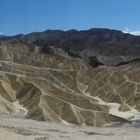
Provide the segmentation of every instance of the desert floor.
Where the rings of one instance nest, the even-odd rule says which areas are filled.
[[[114,124],[109,124],[103,127],[97,127],[81,126],[73,125],[69,124],[69,125],[62,124],[41,122],[23,118],[19,116],[9,115],[0,115],[0,140],[140,140],[140,121],[136,121],[131,124],[124,124],[120,123]]]

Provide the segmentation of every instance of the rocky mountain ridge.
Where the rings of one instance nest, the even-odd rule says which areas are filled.
[[[117,65],[123,62],[128,62],[134,59],[138,59],[139,58],[140,50],[140,37],[129,34],[126,34],[120,31],[114,30],[104,29],[100,29],[97,28],[88,30],[83,31],[71,30],[65,32],[60,30],[48,30],[44,32],[36,33],[36,32],[20,37],[21,40],[39,46],[41,46],[43,52],[46,53],[48,52],[48,47],[50,46],[55,48],[59,48],[63,50],[73,57],[78,57],[83,58],[92,64],[93,62],[97,60],[97,62],[101,63],[101,64],[113,66]]]

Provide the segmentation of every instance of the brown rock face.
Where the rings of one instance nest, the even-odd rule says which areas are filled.
[[[79,58],[74,58],[70,56],[66,53],[60,50],[55,50],[55,54],[43,54],[38,47],[26,44],[26,43],[13,40],[11,41],[3,42],[0,47],[0,113],[15,113],[21,110],[25,110],[25,116],[32,119],[44,121],[52,121],[66,123],[70,123],[92,125],[100,126],[106,123],[116,121],[126,121],[128,122],[132,119],[138,119],[140,116],[140,66],[139,61],[135,61],[131,63],[114,67],[112,66],[101,66],[94,68],[92,67],[83,60]],[[62,52],[57,54],[57,51]]]

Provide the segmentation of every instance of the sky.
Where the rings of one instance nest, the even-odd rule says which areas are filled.
[[[125,32],[129,32],[133,34],[140,34],[140,0],[0,0],[0,34],[9,35],[14,35],[22,33],[25,34],[36,31],[43,31],[49,29],[58,29],[65,30],[74,29],[83,30],[93,28],[105,28],[116,29],[121,30]]]

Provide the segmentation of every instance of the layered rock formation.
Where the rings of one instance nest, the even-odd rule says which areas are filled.
[[[96,57],[93,52],[88,50],[88,44],[86,49],[82,45],[82,38],[80,42],[82,50],[77,48],[73,49],[73,45],[71,44],[72,49],[64,48],[65,47],[49,46],[55,44],[57,39],[60,38],[59,43],[63,42],[64,32],[59,31],[56,36],[52,35],[52,34],[44,38],[40,36],[41,39],[46,40],[46,46],[35,42],[36,40],[33,35],[32,40],[28,38],[31,34],[24,37],[19,37],[1,42],[0,49],[0,113],[16,113],[21,110],[24,110],[24,115],[28,118],[43,121],[49,121],[66,123],[70,123],[90,125],[100,126],[106,123],[116,121],[124,121],[129,122],[134,119],[139,119],[140,115],[140,68],[139,55],[129,54],[130,53],[127,49],[122,52],[129,52],[123,55],[121,60],[126,60],[123,58],[128,58],[129,61],[119,61],[118,57],[120,53],[117,48],[114,53],[110,53],[111,47],[104,49],[107,51],[103,53],[102,47],[101,45],[101,50],[93,45],[92,50],[98,49],[98,55]],[[70,34],[78,34],[76,30],[71,30],[68,35],[67,38],[71,37]],[[54,43],[47,45],[49,38],[53,39]],[[121,37],[121,35],[132,37],[119,32],[116,36]],[[88,56],[84,57],[83,53],[88,51]],[[111,36],[106,35],[106,38],[110,39],[112,37],[112,33]],[[130,48],[135,52],[136,47]],[[137,45],[137,53],[140,49]],[[101,35],[101,41],[103,41],[103,37]],[[107,52],[111,54],[107,57]],[[75,35],[72,39],[76,39]],[[113,50],[114,52],[114,46],[112,46]],[[97,37],[100,35],[98,32]],[[89,55],[90,52],[93,55]],[[94,38],[96,37],[95,33]],[[114,54],[117,53],[117,56]],[[78,37],[82,37],[82,35]]]

